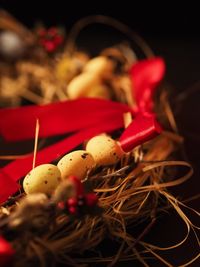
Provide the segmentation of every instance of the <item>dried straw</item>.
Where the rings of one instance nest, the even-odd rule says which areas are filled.
[[[166,266],[174,266],[159,255],[159,251],[175,249],[184,244],[187,240],[191,230],[195,233],[200,228],[194,225],[180,207],[187,207],[168,192],[169,187],[180,185],[191,177],[193,172],[191,165],[187,162],[181,161],[167,160],[170,156],[182,142],[182,138],[175,133],[165,132],[160,136],[142,146],[143,154],[139,162],[135,162],[135,151],[124,156],[120,163],[115,166],[102,168],[98,173],[90,174],[88,179],[92,184],[96,193],[99,197],[99,205],[103,211],[101,215],[92,216],[88,215],[82,218],[71,221],[69,217],[63,214],[55,217],[55,220],[49,219],[49,229],[38,236],[28,232],[20,235],[20,243],[23,239],[27,246],[24,252],[22,248],[18,249],[17,261],[16,266],[33,266],[37,263],[40,266],[49,266],[49,256],[53,265],[59,263],[66,263],[70,266],[88,266],[88,264],[103,263],[110,267],[115,265],[117,261],[126,261],[139,260],[144,266],[148,266],[148,258],[153,256],[162,262]],[[186,226],[187,231],[183,239],[178,242],[167,247],[161,247],[147,243],[143,241],[144,237],[155,223],[157,214],[168,208],[173,208],[184,222]],[[116,251],[109,255],[101,255],[100,246],[98,246],[106,239],[112,240],[112,244],[115,244]],[[184,176],[174,179],[167,174],[167,169],[176,167],[178,169],[183,167],[187,170]],[[142,232],[136,237],[129,233],[129,229],[145,220],[149,222]],[[186,263],[179,266],[188,266],[200,256],[199,253]],[[164,206],[160,206],[160,199],[165,199]],[[198,216],[200,216],[198,212],[191,210]],[[15,246],[19,239],[16,239],[13,245]],[[200,242],[196,233],[196,239],[198,243]],[[24,257],[19,257],[23,251]],[[92,254],[89,256],[84,256],[88,253]]]

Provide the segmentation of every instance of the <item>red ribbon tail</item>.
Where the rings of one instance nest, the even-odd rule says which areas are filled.
[[[143,144],[144,142],[148,141],[156,136],[161,133],[162,129],[158,122],[157,121],[154,114],[151,114],[147,113],[145,114],[139,114],[135,117],[133,121],[127,128],[121,136],[120,139],[120,143],[122,148],[125,152],[129,152],[134,148],[139,145]]]

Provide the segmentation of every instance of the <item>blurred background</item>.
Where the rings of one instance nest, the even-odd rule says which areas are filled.
[[[199,8],[193,4],[188,5],[183,3],[180,5],[169,4],[171,2],[155,4],[152,0],[149,4],[144,1],[87,1],[64,1],[60,0],[54,1],[33,1],[11,0],[0,0],[0,7],[7,10],[23,23],[29,27],[33,27],[37,22],[42,21],[46,26],[59,25],[64,25],[68,30],[80,18],[90,15],[99,14],[113,17],[128,25],[142,36],[154,50],[156,54],[164,56],[168,65],[167,74],[173,84],[182,90],[199,79],[200,55],[199,44],[200,46],[200,34],[199,25],[200,27],[198,12]],[[181,79],[176,78],[180,75]],[[93,36],[90,37],[92,42]],[[92,34],[95,34],[95,29]]]
[[[40,1],[0,0],[0,7],[5,9],[13,15],[20,21],[29,27],[33,27],[39,21],[48,26],[61,25],[69,29],[80,18],[90,15],[98,14],[110,16],[121,21],[129,26],[143,37],[151,47],[156,55],[164,57],[167,65],[167,71],[166,80],[169,85],[172,102],[171,103],[174,109],[176,118],[181,134],[185,137],[186,153],[190,162],[194,165],[195,173],[193,179],[173,190],[181,199],[190,197],[200,193],[199,187],[200,171],[200,104],[200,22],[198,16],[198,8],[191,4],[188,7],[188,3],[177,6],[163,3],[157,4],[143,2],[125,1],[118,1],[105,3],[98,1],[89,2],[83,1]],[[90,51],[98,51],[100,48],[111,45],[123,38],[120,33],[114,30],[100,26],[91,26],[80,37],[80,44]],[[169,236],[173,236],[175,241],[181,237],[185,229],[180,227],[180,222],[176,215],[171,213],[160,218],[150,233],[147,237],[148,241],[155,243],[158,241],[162,244],[170,244]],[[178,251],[166,254],[176,267],[186,258],[190,257],[198,250],[191,239],[188,245]],[[200,206],[200,198],[190,202],[189,205],[198,210]],[[200,267],[200,260],[189,266]],[[155,263],[156,264],[151,266],[163,266]],[[135,267],[140,266],[136,264]]]

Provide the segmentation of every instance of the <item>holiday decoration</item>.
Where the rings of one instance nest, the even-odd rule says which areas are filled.
[[[24,267],[29,266],[91,266],[102,263],[107,266],[117,266],[117,261],[139,261],[145,266],[149,266],[148,260],[152,256],[166,266],[174,266],[160,255],[158,251],[175,249],[185,242],[187,238],[166,248],[153,245],[144,241],[145,236],[155,222],[157,215],[168,209],[173,208],[187,226],[188,236],[191,228],[197,234],[198,227],[193,224],[180,207],[184,204],[171,194],[169,188],[180,184],[190,178],[193,172],[191,165],[183,160],[176,161],[173,154],[179,147],[183,140],[173,128],[175,121],[162,85],[165,73],[165,62],[163,58],[155,56],[145,42],[124,25],[110,18],[99,16],[86,18],[77,23],[67,35],[60,27],[53,26],[47,29],[43,26],[37,27],[33,31],[27,29],[4,11],[0,11],[0,74],[0,135],[8,143],[17,142],[23,150],[23,142],[34,142],[33,150],[19,155],[0,155],[2,161],[11,160],[0,169],[0,266]],[[94,22],[98,22],[112,26],[124,33],[131,43],[121,43],[109,48],[105,48],[94,57],[76,47],[76,38],[81,28]],[[185,174],[179,178],[168,173],[175,168],[183,168]],[[133,47],[135,43],[141,51],[144,57],[138,58]],[[139,234],[135,235],[132,231],[137,224],[144,228]],[[102,248],[105,240],[113,245],[109,252]],[[182,266],[187,266],[197,259],[199,255],[195,256]]]

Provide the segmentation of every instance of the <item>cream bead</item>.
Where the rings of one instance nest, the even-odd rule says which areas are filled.
[[[92,87],[99,83],[99,78],[90,73],[82,73],[74,78],[68,85],[67,90],[68,95],[70,99],[76,99],[82,97],[86,97],[86,96],[91,89],[92,91]]]
[[[114,68],[113,63],[112,61],[107,58],[103,56],[99,56],[92,59],[86,64],[83,70],[83,71],[102,78],[108,78],[111,74]]]
[[[24,191],[28,194],[35,193],[40,193],[51,194],[55,189],[57,187],[61,180],[61,175],[60,171],[57,166],[50,164],[42,164],[44,165],[40,165],[33,169],[28,173],[24,179],[23,184]]]
[[[117,163],[123,154],[122,150],[116,141],[114,140],[110,137],[106,135],[98,135],[89,140],[86,146],[86,150],[91,153],[97,165],[101,165],[105,166]]]
[[[61,158],[57,165],[61,173],[61,177],[62,179],[66,179],[71,175],[77,176],[80,179],[84,179],[88,171],[92,169],[94,167],[95,163],[95,162],[91,154],[84,150],[78,150],[70,153]]]

